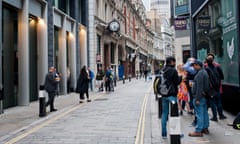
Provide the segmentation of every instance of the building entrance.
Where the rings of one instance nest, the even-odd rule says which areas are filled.
[[[15,11],[9,8],[7,8],[3,6],[2,15],[2,49],[3,47],[2,52],[3,53],[2,58],[2,66],[3,64],[2,75],[3,79],[2,80],[4,91],[3,96],[4,94],[3,107],[5,108],[15,106],[17,105],[18,89],[18,38],[18,16],[17,11]]]

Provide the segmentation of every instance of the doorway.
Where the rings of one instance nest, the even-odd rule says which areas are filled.
[[[3,6],[2,13],[2,54],[3,52],[2,59],[2,63],[3,67],[2,72],[4,93],[3,94],[4,96],[3,107],[6,108],[18,105],[17,104],[18,90],[18,15],[17,11],[16,11],[11,8],[10,8]]]
[[[29,75],[30,83],[29,81],[30,86],[29,90],[30,96],[30,101],[34,101],[38,99],[38,76],[37,55],[37,18],[32,16],[29,16]]]

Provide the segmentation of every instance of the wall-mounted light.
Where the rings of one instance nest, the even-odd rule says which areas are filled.
[[[38,17],[38,23],[40,24],[44,24],[44,20],[42,18]]]

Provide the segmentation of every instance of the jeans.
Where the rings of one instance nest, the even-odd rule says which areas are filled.
[[[217,118],[217,111],[219,115],[221,118],[223,115],[223,110],[221,100],[221,96],[220,92],[217,92],[217,93],[213,98],[209,100],[209,106],[211,107],[212,113],[214,118]]]
[[[93,91],[93,81],[94,80],[90,79],[89,84],[91,91]]]
[[[202,97],[200,100],[200,102],[197,106],[196,102],[196,98],[193,99],[193,102],[195,110],[197,121],[195,128],[195,132],[200,132],[204,129],[207,129],[209,126],[209,118],[207,108],[207,102],[206,98]]]
[[[169,104],[171,101],[175,101],[177,104],[177,96],[171,96],[167,97],[162,97],[162,117],[161,115],[162,119],[161,121],[162,129],[162,136],[165,136],[163,137],[167,136],[167,123],[169,112]]]

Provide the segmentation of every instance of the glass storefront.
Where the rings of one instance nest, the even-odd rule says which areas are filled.
[[[238,54],[238,42],[237,19],[237,11],[236,4],[237,6],[236,0],[227,0],[229,1],[221,0],[216,0],[209,3],[209,5],[202,9],[196,17],[196,21],[195,25],[196,29],[196,35],[197,55],[198,59],[204,61],[207,54],[211,52],[216,55],[215,60],[220,63],[224,73],[225,77],[223,83],[224,84],[235,86],[239,86],[239,70],[238,59],[239,61]]]

